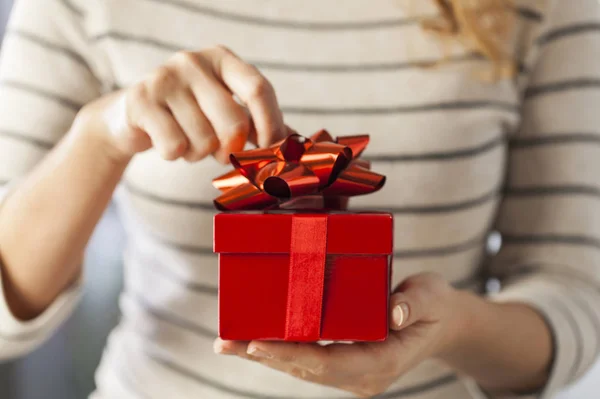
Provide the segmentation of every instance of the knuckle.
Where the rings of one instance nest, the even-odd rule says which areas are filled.
[[[164,66],[156,70],[154,74],[149,79],[148,83],[150,90],[153,95],[158,95],[162,93],[167,92],[171,90],[176,86],[177,78],[175,72],[170,68]]]
[[[176,154],[176,152],[169,150],[164,150],[162,151],[161,152],[161,157],[166,160],[169,161],[173,161],[180,157]]]
[[[432,272],[428,272],[415,276],[412,284],[415,287],[419,287],[422,294],[426,294],[430,296],[442,296],[449,290],[450,286],[447,281],[438,274]]]
[[[268,96],[272,95],[273,91],[273,87],[269,81],[261,75],[259,75],[251,81],[248,95],[248,99],[250,102],[253,101],[260,100]]]
[[[137,83],[130,88],[126,93],[125,97],[126,103],[128,107],[134,104],[138,104],[145,100],[147,96],[147,91],[145,85],[142,83]]]
[[[212,48],[212,52],[213,51],[219,54],[229,55],[233,54],[232,50],[226,46],[222,44],[218,44]]]
[[[419,284],[419,286],[415,286],[412,291],[412,295],[415,299],[417,303],[418,304],[422,304],[427,301],[430,295],[430,292],[429,287],[420,286]]]
[[[175,64],[185,66],[191,65],[195,65],[198,61],[198,57],[196,53],[188,51],[179,51],[173,56],[173,60]]]
[[[231,56],[235,56],[234,52],[226,46],[222,44],[219,44],[212,47],[206,49],[201,52],[201,55],[209,60],[214,63],[215,61],[217,64],[225,58]]]
[[[420,277],[424,285],[432,286],[436,286],[443,282],[445,280],[437,273],[431,272],[428,272],[421,274]]]
[[[194,151],[195,152],[189,152],[184,155],[183,159],[189,163],[193,163],[198,162],[205,158],[206,155],[202,153]]]
[[[200,144],[194,146],[184,157],[185,160],[189,162],[196,162],[201,160],[218,150],[219,146],[219,141],[213,134],[204,138]]]
[[[244,119],[241,119],[233,123],[227,127],[220,130],[218,132],[219,139],[221,147],[232,151],[240,151],[242,150],[249,132],[250,130],[250,122],[248,118]]]
[[[262,77],[262,74],[256,65],[250,63],[246,63],[246,67],[250,76],[253,76]]]
[[[161,156],[166,160],[175,160],[181,157],[182,153],[186,146],[185,142],[181,140],[177,141],[173,141],[163,146],[159,149]]]
[[[425,272],[414,276],[414,280],[418,282],[422,285],[424,285],[428,286],[434,284],[436,284],[441,278],[439,274],[432,272]]]
[[[402,284],[405,286],[411,287],[419,284],[421,280],[423,275],[421,274],[416,274],[418,275],[413,275],[406,278]]]
[[[402,290],[405,291],[409,290],[415,294],[424,290],[428,289],[431,285],[430,277],[428,273],[419,274],[408,277],[401,285]]]
[[[220,145],[218,138],[213,134],[211,134],[207,137],[206,137],[204,141],[202,150],[207,154],[213,153],[219,149]]]
[[[243,118],[239,120],[234,122],[229,129],[227,133],[228,138],[229,137],[235,137],[243,135],[246,135],[250,130],[251,126],[249,118]]]
[[[143,83],[137,83],[128,89],[125,93],[123,98],[124,106],[125,118],[128,124],[133,123],[135,119],[139,116],[141,106],[142,108],[147,101],[147,89]]]
[[[161,86],[170,84],[174,79],[175,77],[173,72],[170,68],[166,67],[163,66],[158,69],[154,75],[151,81],[155,86]]]

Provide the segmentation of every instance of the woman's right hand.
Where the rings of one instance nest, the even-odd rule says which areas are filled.
[[[274,90],[269,81],[253,66],[246,63],[225,47],[218,46],[201,52],[178,52],[166,63],[140,82],[126,89],[110,94],[85,107],[80,114],[83,120],[93,122],[96,131],[100,131],[118,155],[128,158],[152,147],[166,160],[184,159],[191,162],[198,161],[211,154],[222,163],[228,162],[229,154],[243,149],[248,140],[264,147],[286,136],[287,132]],[[234,95],[241,100],[242,106],[234,99]]]

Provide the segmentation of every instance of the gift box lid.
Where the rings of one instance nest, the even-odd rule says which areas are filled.
[[[218,253],[289,253],[291,242],[292,219],[296,213],[292,212],[269,213],[257,212],[244,212],[240,213],[221,213],[214,216],[214,251]],[[327,254],[374,254],[391,255],[393,248],[393,218],[391,214],[374,212],[354,213],[327,213]],[[323,216],[323,213],[302,213],[302,217]]]

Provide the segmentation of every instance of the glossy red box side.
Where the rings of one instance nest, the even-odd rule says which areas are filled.
[[[285,335],[291,236],[291,223],[294,213],[223,213],[215,216],[214,248],[219,254],[219,336],[227,340],[284,340]],[[388,307],[390,291],[391,256],[393,243],[391,215],[382,213],[334,213],[328,215],[327,258],[320,339],[340,341],[383,341],[388,335]]]

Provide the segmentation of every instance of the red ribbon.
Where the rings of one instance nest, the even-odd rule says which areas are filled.
[[[321,323],[325,270],[327,251],[327,215],[307,215],[297,214],[292,217],[290,260],[285,337],[286,340],[295,341],[318,341],[321,335]]]
[[[324,208],[340,208],[346,197],[371,193],[380,189],[385,184],[385,177],[369,170],[369,163],[358,158],[369,143],[369,135],[339,137],[334,140],[327,131],[321,130],[309,138],[294,134],[268,148],[250,150],[232,154],[229,159],[236,169],[213,180],[213,185],[223,192],[213,203],[220,210],[238,210],[267,209],[275,207],[288,208],[303,208],[302,202],[307,199],[314,209],[314,199],[320,200],[320,206]]]

